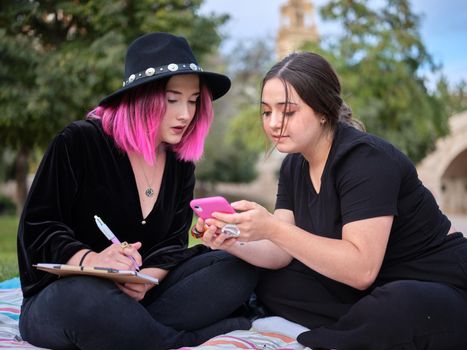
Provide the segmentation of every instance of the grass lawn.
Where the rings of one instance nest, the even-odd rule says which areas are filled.
[[[16,241],[18,222],[18,218],[15,216],[4,216],[0,215],[0,281],[12,278],[18,276],[18,271],[16,247]],[[199,241],[190,236],[189,246],[199,243]]]
[[[6,280],[16,276],[18,276],[18,270],[16,248],[16,239],[18,223],[18,218],[15,216],[1,215],[0,218],[0,281]]]

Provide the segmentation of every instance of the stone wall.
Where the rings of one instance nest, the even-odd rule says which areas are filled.
[[[435,151],[430,154],[416,167],[420,178],[426,187],[432,192],[443,211],[455,214],[467,214],[467,110],[450,118],[450,134],[436,142]]]

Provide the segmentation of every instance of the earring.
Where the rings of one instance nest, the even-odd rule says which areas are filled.
[[[321,121],[320,121],[322,125],[326,122],[326,119],[325,118],[321,118]]]

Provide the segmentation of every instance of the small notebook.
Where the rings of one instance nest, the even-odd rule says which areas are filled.
[[[34,267],[40,270],[61,276],[80,275],[86,275],[100,277],[110,279],[116,282],[123,283],[148,283],[156,285],[159,283],[158,279],[146,274],[135,271],[127,270],[119,270],[111,268],[97,267],[89,267],[70,265],[63,264],[39,263],[34,265]]]

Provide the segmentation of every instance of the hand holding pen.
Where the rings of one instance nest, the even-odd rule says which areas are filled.
[[[113,244],[118,245],[119,245],[119,247],[122,251],[124,255],[131,259],[133,266],[136,271],[139,271],[139,267],[138,264],[133,256],[128,254],[129,255],[125,254],[125,250],[129,248],[134,248],[139,249],[141,245],[140,242],[136,248],[136,244],[132,245],[131,245],[126,242],[120,242],[118,239],[104,222],[96,215],[95,214],[94,218],[97,225],[100,230]]]

